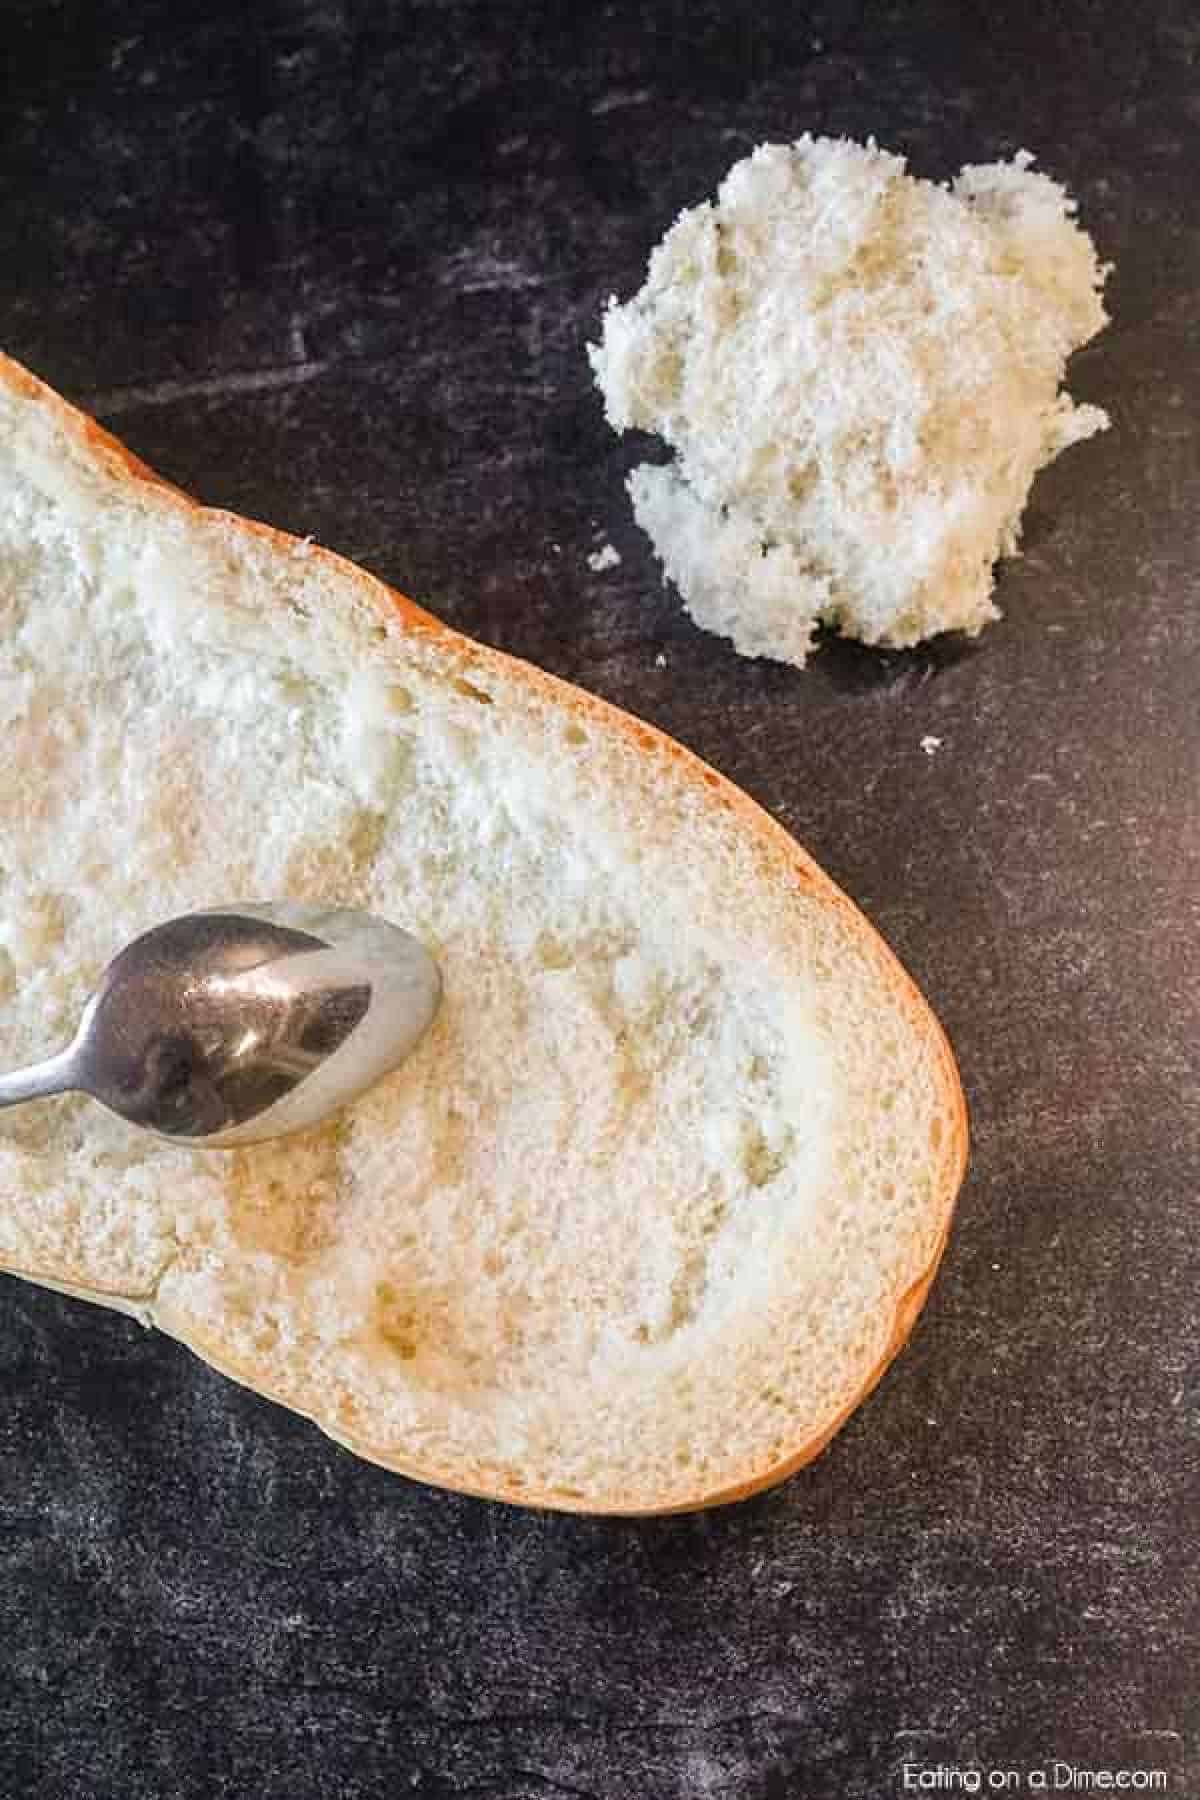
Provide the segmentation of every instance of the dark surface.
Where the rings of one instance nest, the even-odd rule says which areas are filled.
[[[654,1524],[529,1515],[413,1487],[364,1465],[131,1322],[15,1283],[0,1282],[0,1792],[38,1800],[409,1795],[425,1800],[875,1800],[903,1793],[903,1762],[1020,1770],[1075,1766],[1166,1770],[1176,1800],[1200,1795],[1197,1103],[1200,694],[1200,349],[1195,326],[1200,261],[1200,16],[1188,5],[1001,7],[828,5],[528,7],[516,0],[438,5],[8,0],[0,192],[0,340],[187,488],[346,551],[465,630],[587,685],[676,734],[760,798],[866,907],[932,996],[956,1043],[974,1112],[974,1164],[946,1265],[909,1351],[819,1463],[775,1493],[721,1514]],[[1113,275],[1110,329],[1073,364],[1072,390],[1111,408],[1113,431],[1070,453],[1036,485],[1024,558],[1001,572],[1003,620],[975,645],[888,656],[834,645],[805,674],[744,660],[689,625],[630,524],[621,476],[639,451],[606,431],[583,357],[604,296],[635,285],[652,242],[754,142],[811,129],[877,136],[931,176],[1027,146],[1072,189]],[[610,537],[622,566],[593,576],[585,555]]]

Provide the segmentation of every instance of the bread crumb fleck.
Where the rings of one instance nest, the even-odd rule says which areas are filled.
[[[659,651],[654,658],[654,664],[656,668],[665,669],[668,665],[668,659],[665,653]]]
[[[941,737],[926,733],[920,740],[920,748],[929,756],[933,756],[942,745],[944,741]]]
[[[620,565],[622,560],[620,553],[611,544],[606,542],[597,550],[589,554],[587,558],[588,567],[594,572],[598,573]]]

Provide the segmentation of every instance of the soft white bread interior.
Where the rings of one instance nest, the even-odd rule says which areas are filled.
[[[626,305],[611,301],[591,361],[614,428],[656,431],[676,452],[672,463],[638,467],[629,480],[636,516],[698,624],[731,638],[739,652],[803,664],[820,621],[870,643],[904,646],[950,628],[974,633],[998,614],[991,597],[995,560],[1017,549],[1021,515],[1034,475],[1066,446],[1108,425],[1106,414],[1059,392],[1067,357],[1103,327],[1103,270],[1065,192],[1020,154],[1010,162],[965,168],[950,188],[909,177],[903,159],[869,145],[806,136],[793,145],[765,145],[730,169],[715,200],[685,211],[652,254],[646,284]]]
[[[351,565],[312,546],[200,507],[162,484],[15,364],[0,363],[0,732],[0,1056],[13,1067],[65,1042],[102,967],[126,939],[169,915],[230,900],[283,897],[366,906],[419,934],[439,958],[446,994],[435,1026],[408,1065],[324,1129],[239,1151],[186,1152],[134,1132],[82,1098],[0,1112],[0,1264],[131,1310],[376,1461],[447,1486],[574,1509],[632,1511],[698,1506],[764,1485],[817,1452],[907,1335],[942,1248],[966,1153],[964,1108],[952,1057],[932,1014],[865,920],[768,816],[677,745],[589,696],[457,637]]]

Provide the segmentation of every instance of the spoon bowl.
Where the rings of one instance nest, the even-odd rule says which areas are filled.
[[[85,1009],[74,1042],[56,1057],[0,1079],[0,1107],[67,1091],[84,1091],[127,1122],[178,1143],[204,1147],[232,1146],[277,1137],[312,1126],[354,1099],[405,1060],[432,1022],[442,993],[438,968],[423,944],[393,924],[361,911],[286,904],[236,905],[176,917],[136,938],[110,964]]]

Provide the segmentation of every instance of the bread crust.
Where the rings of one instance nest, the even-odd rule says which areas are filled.
[[[706,803],[729,811],[790,883],[837,909],[873,955],[920,1035],[934,1039],[943,1104],[952,1124],[939,1156],[937,1195],[929,1210],[944,1220],[936,1248],[924,1272],[896,1299],[886,1349],[850,1399],[821,1430],[765,1466],[748,1468],[740,1479],[712,1488],[684,1488],[655,1498],[617,1493],[602,1501],[513,1478],[512,1471],[444,1468],[412,1461],[394,1447],[371,1444],[298,1407],[181,1321],[173,1329],[168,1311],[157,1304],[157,1289],[140,1293],[105,1290],[65,1274],[0,1262],[0,1270],[51,1289],[123,1312],[164,1330],[225,1376],[313,1421],[326,1435],[361,1458],[398,1474],[452,1491],[518,1505],[591,1515],[652,1516],[700,1510],[740,1500],[778,1484],[818,1456],[879,1382],[910,1336],[945,1251],[956,1201],[967,1168],[969,1135],[966,1101],[950,1043],[920,990],[874,927],[801,846],[763,808],[702,759],[653,726],[527,662],[469,640],[394,589],[334,552],[305,542],[305,551],[351,579],[366,603],[414,637],[433,640],[462,670],[513,676],[558,711],[601,727],[643,753],[668,757],[689,783],[703,790]],[[182,514],[220,522],[226,530],[258,537],[282,553],[293,554],[303,543],[293,535],[222,509],[208,508],[156,473],[111,434],[16,361],[0,352],[0,384],[46,408],[60,428],[117,480],[150,488]]]

